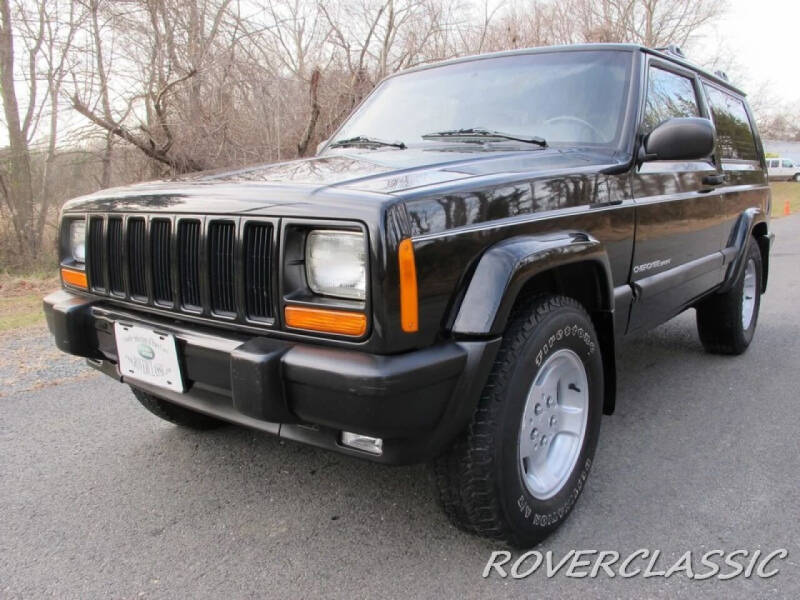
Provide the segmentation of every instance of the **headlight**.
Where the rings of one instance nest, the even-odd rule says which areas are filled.
[[[85,263],[85,238],[86,224],[84,220],[74,220],[70,222],[69,233],[69,252],[74,261],[78,263]]]
[[[336,297],[361,300],[365,299],[367,261],[364,234],[359,232],[319,230],[309,232],[306,243],[306,255],[305,259],[307,280],[311,290],[317,294]]]

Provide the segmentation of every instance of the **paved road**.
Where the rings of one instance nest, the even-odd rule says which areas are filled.
[[[704,355],[698,340],[691,311],[620,349],[620,394],[616,415],[605,419],[595,466],[586,490],[567,525],[541,547],[559,558],[570,550],[615,550],[624,556],[640,548],[660,549],[670,565],[684,552],[789,549],[775,578],[691,581],[685,577],[569,579],[562,574],[548,580],[541,571],[524,580],[481,579],[481,571],[495,545],[451,529],[434,502],[425,467],[388,468],[322,452],[235,427],[204,434],[183,431],[158,421],[138,406],[126,388],[99,375],[66,380],[56,386],[15,391],[0,400],[0,597],[114,598],[511,597],[800,597],[800,410],[800,311],[800,216],[777,220],[770,291],[764,300],[757,336],[747,355],[735,358]]]

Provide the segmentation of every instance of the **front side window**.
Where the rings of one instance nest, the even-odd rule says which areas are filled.
[[[758,160],[753,131],[743,101],[729,94],[709,85],[705,85],[706,94],[708,98],[717,132],[718,146],[723,159]]]
[[[651,65],[649,69],[646,102],[643,123],[643,133],[648,133],[662,122],[672,118],[687,117],[696,117],[700,114],[693,81],[686,77]]]
[[[536,53],[478,59],[414,71],[389,78],[377,88],[345,123],[333,139],[332,143],[361,136],[402,143],[407,146],[442,147],[442,142],[429,138],[432,133],[472,128],[479,128],[521,136],[534,136],[545,139],[549,145],[617,146],[620,141],[630,83],[630,74],[633,56],[632,52],[607,50]]]
[[[793,165],[792,161],[788,160],[783,160],[782,162],[782,166],[785,168],[792,168],[793,166]]]

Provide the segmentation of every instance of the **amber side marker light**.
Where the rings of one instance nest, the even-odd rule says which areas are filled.
[[[361,336],[365,334],[367,325],[366,315],[362,313],[348,312],[344,311],[293,306],[286,306],[285,311],[285,322],[288,327],[321,332],[352,336]]]
[[[61,277],[64,283],[84,289],[88,289],[88,283],[86,273],[81,271],[77,271],[65,268],[61,268]]]
[[[400,288],[401,320],[401,325],[404,332],[412,333],[418,331],[418,298],[417,279],[413,246],[410,239],[406,239],[400,242],[398,253]]]

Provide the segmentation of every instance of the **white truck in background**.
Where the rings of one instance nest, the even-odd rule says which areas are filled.
[[[769,180],[784,181],[791,181],[800,182],[800,163],[788,158],[776,157],[767,159],[768,173]]]

